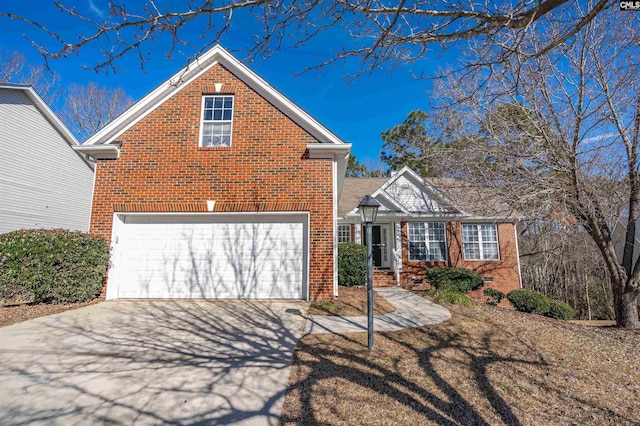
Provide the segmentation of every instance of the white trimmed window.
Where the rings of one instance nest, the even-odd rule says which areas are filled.
[[[348,225],[338,225],[338,243],[350,242],[351,240],[351,226],[347,224]]]
[[[409,260],[414,261],[439,261],[446,260],[446,250],[445,223],[408,222],[408,238]]]
[[[499,251],[497,229],[496,224],[463,224],[462,228],[464,252],[464,260],[499,260]]]
[[[205,95],[202,101],[202,114],[201,129],[200,146],[207,147],[230,146],[231,142],[234,97],[230,95],[219,96]]]

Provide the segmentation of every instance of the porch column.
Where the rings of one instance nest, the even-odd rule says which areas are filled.
[[[354,242],[358,244],[363,244],[361,232],[362,225],[359,223],[355,223],[354,226]]]
[[[396,278],[396,282],[399,287],[400,285],[400,274],[402,270],[402,251],[401,228],[401,222],[393,221],[392,224],[394,231],[394,240],[393,255],[394,267]]]

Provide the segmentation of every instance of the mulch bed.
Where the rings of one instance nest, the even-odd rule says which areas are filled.
[[[0,327],[7,326],[13,324],[40,317],[58,313],[90,305],[98,302],[98,300],[93,300],[93,301],[69,304],[34,304],[26,303],[6,306],[0,305]]]
[[[320,302],[312,303],[308,311],[309,314],[318,315],[355,316],[367,315],[367,291],[366,287],[348,287],[340,286],[338,292],[339,296],[334,298],[329,302]],[[395,307],[388,302],[382,297],[374,292],[374,314],[383,314],[395,311]]]
[[[366,349],[367,333],[354,333],[341,336],[328,334],[308,335],[301,340],[295,354],[289,389],[284,404],[281,423],[348,425],[353,424],[440,424],[456,425],[479,424],[539,425],[543,424],[592,425],[640,424],[640,350],[640,333],[609,327],[604,328],[588,327],[489,306],[462,307],[448,306],[453,315],[451,320],[438,325],[375,334],[375,348],[371,353]]]

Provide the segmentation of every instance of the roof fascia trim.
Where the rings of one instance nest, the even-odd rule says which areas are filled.
[[[119,158],[120,150],[117,146],[113,145],[104,145],[90,145],[89,146],[83,145],[73,147],[73,150],[91,157],[95,159],[115,159]]]
[[[440,200],[445,202],[442,204],[447,204],[459,211],[461,215],[471,215],[464,210],[443,193],[440,189],[433,185],[408,166],[405,166],[399,171],[393,177],[380,188],[384,190],[390,186],[392,182],[396,180],[401,176],[407,174],[422,185],[425,190],[440,198]]]
[[[119,136],[205,72],[218,63],[230,69],[233,74],[274,105],[320,141],[333,144],[345,144],[343,141],[294,103],[270,85],[263,79],[219,45],[217,45],[179,71],[90,138],[84,143],[89,145],[109,143]]]

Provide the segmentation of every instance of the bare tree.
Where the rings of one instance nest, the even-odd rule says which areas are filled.
[[[467,80],[454,79],[441,83],[439,96],[448,98],[447,114],[454,110],[466,119],[465,125],[458,128],[459,137],[470,140],[465,158],[468,176],[492,186],[521,211],[544,217],[555,215],[587,232],[597,247],[607,268],[611,280],[617,324],[630,328],[638,328],[637,298],[640,293],[640,262],[633,260],[635,227],[640,213],[640,177],[638,173],[638,147],[640,132],[640,92],[638,50],[640,40],[637,15],[609,12],[600,14],[585,26],[578,36],[565,41],[547,55],[535,57],[513,55],[506,59],[500,58],[484,73]],[[622,259],[617,258],[613,238],[613,228],[619,219],[626,228],[626,240]],[[547,44],[539,31],[532,31],[519,42],[534,49]],[[562,30],[559,23],[545,27],[547,32],[560,34]]]
[[[550,297],[567,302],[576,309],[578,319],[615,319],[615,314],[609,275],[606,265],[593,240],[585,231],[559,217],[551,216],[541,218],[528,217],[523,225],[524,231],[519,240],[522,280],[524,287],[539,291]]]
[[[54,102],[58,94],[57,90],[58,80],[57,75],[45,71],[41,65],[32,65],[28,64],[25,56],[18,52],[14,52],[4,49],[0,49],[0,82],[14,83],[30,85],[50,104]]]
[[[368,72],[384,65],[403,65],[423,58],[431,47],[447,48],[461,41],[480,38],[483,43],[499,46],[503,55],[522,54],[533,57],[543,55],[572,38],[599,14],[617,3],[612,0],[599,0],[587,2],[580,0],[538,0],[493,1],[477,0],[438,1],[335,0],[331,1],[307,0],[225,0],[218,2],[207,0],[192,0],[181,6],[162,6],[154,0],[143,2],[111,2],[106,19],[98,20],[83,15],[75,8],[56,2],[56,6],[64,13],[74,18],[89,30],[69,40],[48,26],[29,17],[7,12],[0,12],[0,17],[23,21],[38,28],[47,36],[45,42],[35,34],[27,36],[46,60],[66,57],[91,44],[101,47],[103,57],[90,67],[97,70],[113,68],[117,60],[131,52],[136,52],[142,65],[148,59],[141,48],[162,33],[170,36],[171,42],[168,52],[170,56],[176,46],[188,44],[184,35],[187,30],[199,31],[204,42],[199,48],[200,53],[229,34],[235,16],[252,17],[261,33],[254,34],[248,52],[249,58],[268,54],[283,47],[297,47],[329,29],[337,27],[348,33],[350,39],[313,67],[320,67],[334,62],[352,58],[360,62],[362,72]],[[561,23],[556,32],[543,32],[538,44],[534,46],[521,43],[534,25],[547,25]],[[57,43],[57,47],[49,48],[51,38]]]
[[[65,94],[64,105],[61,111],[61,118],[75,135],[81,140],[85,140],[94,134],[133,104],[133,100],[120,88],[111,90],[92,82],[85,86],[73,84],[68,88]]]

